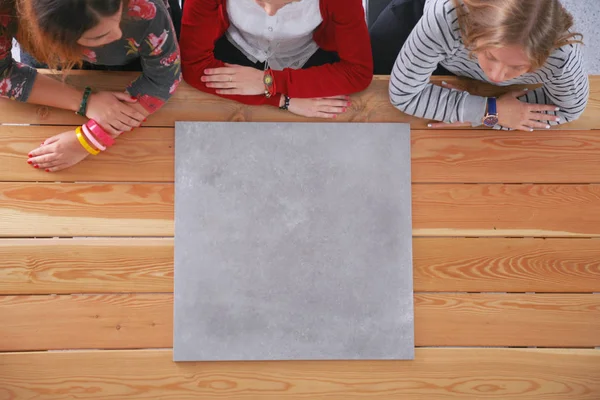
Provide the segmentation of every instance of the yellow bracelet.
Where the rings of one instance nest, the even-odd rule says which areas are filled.
[[[94,156],[100,153],[100,151],[96,150],[89,145],[89,144],[83,135],[82,129],[81,127],[77,127],[76,131],[76,135],[78,140],[84,149],[89,153]]]

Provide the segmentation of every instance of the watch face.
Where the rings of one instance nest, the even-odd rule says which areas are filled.
[[[483,124],[488,127],[494,127],[498,122],[498,117],[495,115],[489,115],[485,117],[483,121]]]

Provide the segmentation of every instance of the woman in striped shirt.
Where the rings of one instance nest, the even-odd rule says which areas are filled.
[[[407,114],[442,122],[428,125],[435,128],[450,123],[456,126],[468,125],[531,131],[535,128],[546,129],[553,125],[575,120],[583,113],[589,94],[589,82],[583,66],[581,35],[571,32],[573,18],[557,0],[426,0],[423,16],[418,22],[401,49],[392,71],[389,90],[392,104]],[[439,65],[455,74],[501,86],[520,84],[543,84],[539,89],[528,91],[513,91],[496,99],[479,96],[448,86],[442,87],[431,84],[429,78]]]

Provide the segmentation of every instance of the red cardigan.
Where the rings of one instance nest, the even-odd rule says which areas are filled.
[[[307,98],[345,95],[361,91],[368,87],[373,77],[373,64],[370,40],[361,0],[320,0],[320,8],[323,21],[314,32],[313,37],[318,46],[324,50],[337,52],[341,61],[331,64],[300,70],[288,68],[281,71],[273,71],[277,92],[295,98]],[[183,75],[186,82],[202,91],[215,94],[215,89],[206,87],[201,80],[205,69],[221,67],[225,64],[214,57],[214,46],[216,41],[223,36],[229,26],[228,14],[226,8],[227,0],[185,0],[180,43]],[[252,105],[265,104],[279,105],[280,96],[274,96],[268,99],[263,95],[246,96],[237,95],[233,96],[221,96]]]

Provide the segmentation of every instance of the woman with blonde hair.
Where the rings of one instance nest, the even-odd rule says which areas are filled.
[[[557,0],[426,0],[422,16],[402,47],[392,71],[389,90],[392,104],[407,114],[442,122],[428,125],[432,127],[439,127],[449,123],[459,126],[466,125],[523,130],[546,129],[552,125],[573,121],[583,113],[589,94],[589,82],[583,66],[581,35],[572,32],[573,18]],[[497,98],[478,96],[446,85],[437,86],[430,83],[429,78],[439,65],[454,74],[501,86],[520,84],[542,84],[540,88],[529,91],[513,91]]]

